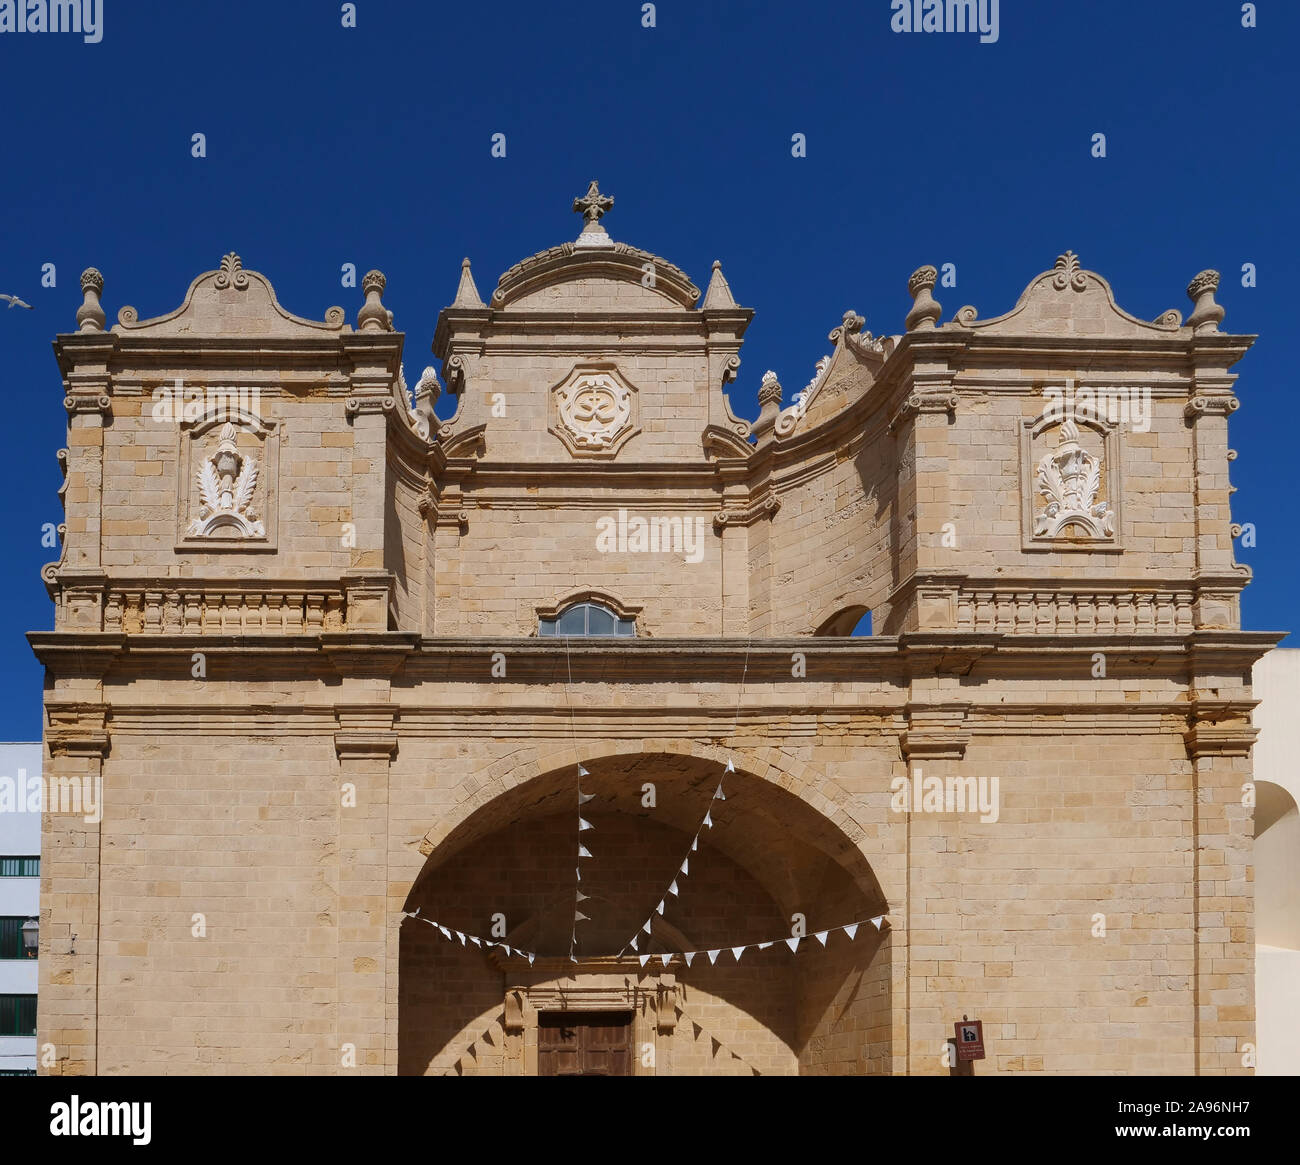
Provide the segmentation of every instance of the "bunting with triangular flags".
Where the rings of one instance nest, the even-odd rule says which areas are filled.
[[[645,967],[650,960],[657,957],[663,967],[668,967],[674,958],[681,957],[689,969],[698,953],[705,953],[711,965],[715,965],[722,950],[729,950],[738,964],[745,952],[751,949],[762,951],[784,942],[792,953],[797,953],[804,936],[793,936],[786,938],[717,948],[704,951],[664,952],[656,954],[642,952],[637,956],[641,966]],[[451,942],[459,941],[462,947],[473,945],[484,951],[495,948],[503,951],[508,958],[526,958],[531,966],[535,962],[536,954],[490,939],[485,939],[450,928],[432,919],[423,917],[417,912],[399,912],[406,918],[413,918],[430,926]],[[828,946],[830,933],[837,930],[843,931],[850,941],[854,941],[863,921],[869,921],[877,931],[883,930],[887,917],[883,915],[817,931],[812,935],[823,949]],[[575,927],[578,921],[590,921],[589,916],[575,908]],[[627,943],[634,951],[638,950],[641,932]],[[647,935],[652,933],[651,920],[647,920],[642,929]],[[579,961],[571,948],[569,958],[571,964]],[[578,891],[583,900],[590,898]]]

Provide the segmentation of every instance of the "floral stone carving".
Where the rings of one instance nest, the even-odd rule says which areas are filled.
[[[237,431],[233,423],[226,423],[221,430],[216,447],[201,464],[196,474],[196,482],[201,503],[197,516],[190,524],[186,532],[188,537],[265,538],[264,525],[252,507],[259,471],[256,459],[238,451],[236,443]]]
[[[1114,515],[1107,501],[1097,499],[1101,489],[1103,461],[1080,445],[1078,428],[1072,416],[1060,425],[1057,448],[1039,459],[1036,472],[1036,490],[1046,501],[1046,508],[1034,514],[1034,537],[1056,538],[1064,536],[1069,527],[1076,526],[1089,538],[1109,538],[1114,536]]]

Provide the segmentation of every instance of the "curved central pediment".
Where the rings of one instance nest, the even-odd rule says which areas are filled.
[[[565,285],[584,284],[582,297],[591,307],[612,301],[631,308],[693,308],[702,292],[680,268],[663,258],[627,244],[613,242],[599,247],[568,242],[541,252],[521,261],[503,274],[490,300],[493,308],[513,307],[548,308],[562,304],[569,308],[573,297],[565,293]],[[598,294],[602,282],[610,286],[607,294]],[[598,293],[591,295],[593,282]]]

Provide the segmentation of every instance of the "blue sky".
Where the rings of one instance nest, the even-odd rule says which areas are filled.
[[[36,311],[0,310],[0,379],[9,430],[0,467],[9,537],[0,628],[0,740],[39,737],[41,673],[22,635],[53,624],[38,570],[57,553],[41,546],[41,524],[61,521],[56,454],[67,425],[51,338],[73,328],[82,268],[99,267],[110,321],[125,303],[146,317],[175,308],[192,278],[232,249],[270,278],[287,309],[317,319],[334,303],[354,317],[362,293],[339,286],[342,263],[383,269],[412,384],[427,362],[437,311],[451,299],[465,254],[485,296],[507,266],[578,233],[570,202],[594,176],[618,203],[605,222],[613,236],[671,259],[703,286],[717,257],[739,301],[755,309],[732,406],[752,418],[762,371],[776,369],[790,396],[808,380],[845,308],[859,310],[874,333],[902,332],[908,275],[922,263],[956,263],[958,288],[936,290],[946,318],[967,302],[987,317],[1009,309],[1028,281],[1068,248],[1111,282],[1121,306],[1142,318],[1189,307],[1183,288],[1199,269],[1221,269],[1225,330],[1262,336],[1237,369],[1242,407],[1231,422],[1235,521],[1255,523],[1258,547],[1237,552],[1256,572],[1243,600],[1247,628],[1285,630],[1291,625],[1297,558],[1292,478],[1297,438],[1287,351],[1298,307],[1294,59],[1300,4],[1263,0],[1255,30],[1241,27],[1241,4],[1227,0],[1002,1],[996,44],[969,34],[892,33],[890,3],[659,2],[654,29],[643,28],[640,2],[447,4],[359,0],[356,29],[343,29],[338,2],[225,0],[220,4],[104,0],[102,42],[61,34],[0,34],[5,174],[0,183],[0,291],[22,296]],[[1240,286],[1245,262],[1257,264],[1258,287]],[[56,264],[57,287],[40,287],[43,263]],[[207,158],[191,157],[193,133],[206,134]],[[1107,134],[1107,158],[1090,155],[1095,132]],[[506,158],[490,156],[492,134],[506,134]],[[793,133],[806,134],[807,157],[791,157]]]

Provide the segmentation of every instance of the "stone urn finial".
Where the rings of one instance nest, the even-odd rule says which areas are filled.
[[[1197,332],[1217,332],[1219,323],[1225,317],[1225,309],[1215,302],[1214,295],[1220,283],[1220,272],[1213,270],[1206,270],[1197,274],[1187,287],[1187,296],[1194,301],[1194,310],[1185,324]]]
[[[104,283],[102,274],[92,266],[82,273],[80,283],[84,298],[83,303],[76,313],[76,319],[80,332],[103,332],[106,321],[106,315],[101,306],[99,297],[103,289]]]
[[[758,393],[758,400],[761,408],[771,404],[779,406],[782,400],[783,394],[782,387],[774,371],[769,370],[763,375]]]
[[[938,273],[934,266],[927,265],[916,270],[909,279],[908,289],[914,300],[912,308],[906,317],[905,326],[908,331],[935,327],[941,315],[941,306],[933,297],[931,292],[937,281]]]
[[[392,330],[392,313],[383,307],[381,297],[386,285],[385,275],[377,270],[371,270],[363,277],[362,288],[367,298],[365,303],[358,312],[357,321],[359,329],[365,331],[381,331]]]

